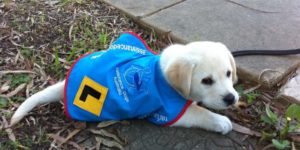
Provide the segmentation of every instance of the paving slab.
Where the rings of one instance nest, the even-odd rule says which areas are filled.
[[[300,67],[299,67],[292,78],[283,86],[281,88],[279,91],[277,98],[282,98],[290,102],[295,103],[299,105],[300,105]]]
[[[299,12],[300,7],[300,3],[296,0],[288,0],[290,1],[282,0],[266,1],[262,0],[226,0],[238,4],[243,7],[247,7],[262,11],[268,12],[281,13],[286,12],[291,13],[289,12],[297,13],[298,10]]]
[[[246,149],[255,149],[255,141],[249,138],[245,138],[245,135],[242,135],[235,132],[231,132],[227,135],[223,135],[194,128],[192,129],[188,128],[170,127],[163,127],[154,125],[143,120],[136,120],[132,121],[131,120],[129,125],[122,125],[118,124],[112,127],[120,131],[120,136],[126,139],[128,143],[125,149],[136,150],[141,150],[139,149],[148,150],[164,150],[187,149],[191,149],[219,150],[217,149],[223,150]],[[245,139],[243,141],[240,139]]]
[[[231,51],[247,49],[291,49],[300,47],[300,0],[292,0],[288,1],[280,0],[265,1],[261,0],[246,1],[240,0],[187,0],[162,10],[160,6],[155,13],[149,16],[142,17],[138,22],[144,25],[155,29],[161,32],[170,32],[173,39],[183,43],[199,40],[203,40],[218,41],[226,44]],[[246,80],[250,80],[258,82],[262,84],[266,87],[272,87],[291,72],[295,70],[296,66],[300,63],[300,55],[294,56],[275,57],[273,56],[245,56],[236,58],[238,68],[239,78]],[[123,8],[127,6],[135,7],[135,3],[128,1],[124,1],[127,5],[119,5],[118,8]],[[148,5],[154,1],[144,1],[145,5],[139,7],[146,10]],[[133,16],[139,16],[133,11],[126,11]],[[117,0],[108,0],[112,3]]]
[[[121,10],[127,14],[132,17],[136,17],[138,18],[150,15],[162,9],[164,9],[170,7],[183,1],[184,0],[148,0],[125,0],[104,0],[104,2],[108,3],[113,6]]]

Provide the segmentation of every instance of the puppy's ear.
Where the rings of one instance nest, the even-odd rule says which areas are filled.
[[[173,60],[173,62],[167,67],[166,72],[166,76],[168,81],[175,90],[179,92],[183,97],[188,98],[189,98],[191,85],[192,79],[193,71],[196,65],[193,63],[192,59],[191,59],[183,57]]]
[[[237,83],[238,79],[237,74],[237,70],[235,61],[233,56],[230,51],[228,51],[228,55],[232,68],[232,80],[234,84]]]

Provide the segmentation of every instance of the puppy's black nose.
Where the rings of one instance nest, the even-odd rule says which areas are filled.
[[[233,94],[229,93],[231,94],[227,94],[223,99],[223,100],[227,105],[227,106],[231,105],[235,102],[235,98]]]

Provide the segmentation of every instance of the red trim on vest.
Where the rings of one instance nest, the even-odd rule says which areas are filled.
[[[127,33],[132,35],[139,39],[141,42],[142,40],[142,42],[147,49],[152,53],[156,55],[158,55],[158,52],[153,51],[148,45],[145,40],[141,38],[138,34],[132,31],[128,31],[123,33]]]
[[[67,104],[67,88],[69,76],[71,72],[71,71],[77,62],[82,58],[90,54],[92,54],[92,52],[88,52],[90,53],[87,53],[83,55],[78,58],[72,63],[71,67],[68,71],[66,78],[64,89],[64,110],[66,117],[70,120],[72,120],[68,111]]]
[[[187,100],[187,102],[182,110],[176,118],[169,122],[163,125],[164,126],[168,126],[172,125],[180,119],[186,111],[188,107],[192,104],[192,101],[191,100]]]

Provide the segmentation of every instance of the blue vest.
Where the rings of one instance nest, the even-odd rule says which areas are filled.
[[[135,118],[141,119],[144,118],[156,124],[165,125],[170,125],[177,121],[183,114],[187,108],[192,102],[185,99],[174,90],[167,82],[163,75],[159,64],[160,56],[156,55],[145,43],[140,37],[133,33],[129,32],[123,34],[111,45],[107,51],[100,51],[84,55],[75,61],[68,73],[65,85],[65,113],[69,118],[80,121],[96,122],[108,120],[121,120]]]

